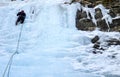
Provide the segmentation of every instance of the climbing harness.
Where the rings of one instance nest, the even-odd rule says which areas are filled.
[[[5,69],[2,77],[5,77],[5,75],[8,77],[9,77],[10,71],[12,65],[13,57],[20,52],[18,52],[20,41],[22,33],[23,25],[22,23],[21,27],[18,39],[17,44],[16,50],[11,56]]]

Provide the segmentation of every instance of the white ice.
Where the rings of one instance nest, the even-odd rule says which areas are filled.
[[[27,15],[24,25],[23,23],[23,28],[22,35],[20,43],[19,54],[14,55],[12,66],[10,72],[10,77],[105,77],[97,73],[93,73],[89,72],[89,71],[93,71],[97,69],[101,69],[98,67],[93,67],[95,64],[93,63],[92,67],[91,60],[96,60],[92,62],[97,63],[97,60],[100,60],[101,56],[97,56],[93,59],[92,55],[89,55],[88,58],[86,56],[88,55],[87,51],[90,48],[86,49],[89,45],[91,45],[90,39],[91,35],[93,35],[99,33],[99,32],[88,33],[80,31],[77,30],[75,26],[75,18],[78,4],[75,3],[71,5],[66,4],[62,4],[62,0],[55,0],[57,1],[49,0],[40,0],[42,1],[37,1],[31,2],[33,1],[17,2],[13,2],[6,6],[1,6],[0,9],[0,77],[2,77],[4,71],[9,59],[11,55],[15,52],[19,33],[22,25],[15,26],[16,17],[16,13],[21,10],[24,9]],[[82,57],[79,59],[83,60],[85,56],[86,62],[87,63],[91,65],[85,66],[83,65],[84,61],[80,63],[77,62],[79,55]],[[104,63],[103,61],[103,65],[107,65]],[[78,70],[81,69],[83,70]]]

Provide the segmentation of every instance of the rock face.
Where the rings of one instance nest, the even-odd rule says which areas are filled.
[[[76,27],[81,30],[91,30],[95,29],[95,25],[92,21],[92,20],[85,18],[84,19],[80,19],[77,23],[77,26]]]
[[[109,14],[110,18],[111,16],[112,22],[113,23],[107,22],[107,24],[105,19],[103,19],[104,17],[102,13],[102,10],[98,8],[96,9],[95,10],[95,15],[96,25],[93,21],[93,17],[89,14],[88,15],[86,11],[77,11],[76,20],[76,26],[78,30],[89,30],[89,31],[93,30],[97,27],[98,28],[102,31],[109,31],[107,30],[112,31],[116,31],[120,32],[120,2],[118,1],[117,3],[117,0],[116,0],[112,2],[107,5],[105,9],[108,10],[109,10],[108,16]],[[82,2],[84,8],[85,4],[89,6],[91,5],[92,6],[87,8],[94,8],[95,6],[96,3],[97,5],[97,0],[91,2],[91,0],[86,0],[89,2]],[[86,16],[89,15],[89,18]]]
[[[92,21],[92,20],[87,18],[87,16],[86,12],[77,11],[76,22],[76,26],[78,30],[91,30],[95,29],[95,25],[96,26]],[[90,16],[90,18],[91,18],[91,17]]]

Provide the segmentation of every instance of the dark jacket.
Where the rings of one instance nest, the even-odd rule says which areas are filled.
[[[24,11],[19,12],[17,13],[18,19],[17,17],[16,25],[17,25],[19,21],[21,24],[24,23],[24,22],[26,15]]]
[[[26,15],[24,11],[20,11],[22,12],[18,12],[17,16],[22,17],[24,17],[25,19]]]

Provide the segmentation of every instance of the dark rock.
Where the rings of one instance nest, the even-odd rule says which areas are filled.
[[[99,49],[100,45],[101,44],[96,44],[98,43],[94,44],[93,48],[98,49]]]
[[[109,13],[112,18],[116,17],[116,13],[111,10],[110,11]]]
[[[107,40],[108,46],[113,45],[120,45],[120,39],[116,39],[112,38],[114,39]]]
[[[78,30],[90,30],[90,31],[95,29],[96,25],[93,23],[91,19],[83,18],[84,19],[80,19],[76,26]]]
[[[98,53],[102,54],[104,52],[99,51],[95,51],[95,50],[91,52],[94,54],[98,54]]]
[[[110,56],[113,58],[116,58],[116,56],[114,55]]]
[[[78,10],[77,12],[76,19],[76,26],[78,30],[86,30],[85,27],[84,22],[83,24],[84,20],[83,22],[79,20],[87,18],[87,16],[86,12],[83,12]]]
[[[95,18],[98,19],[102,19],[103,16],[101,10],[98,8],[99,9],[95,9],[95,14],[96,12]]]
[[[112,58],[110,59],[115,59],[116,57],[116,55],[108,55],[108,57]]]
[[[88,4],[88,8],[94,8],[94,6],[91,2],[91,4]]]
[[[113,22],[114,26],[120,26],[120,18],[116,19],[114,19]]]
[[[80,11],[78,10],[76,15],[76,19],[80,19],[79,20],[83,18],[87,18],[87,16],[86,12],[82,11],[83,10]]]
[[[95,51],[91,52],[94,54],[97,54],[97,52]]]
[[[81,15],[81,11],[78,10],[76,16],[77,21],[78,20],[82,18]]]
[[[111,9],[117,14],[118,13],[120,13],[120,3],[117,4],[117,2],[115,6],[114,4]]]
[[[102,51],[106,50],[104,48],[100,48],[99,50],[104,50]]]
[[[87,16],[86,12],[81,12],[80,15],[81,13],[81,18],[87,18]]]
[[[110,31],[116,31],[120,32],[120,18],[116,19],[113,19],[112,24],[110,24]]]
[[[101,31],[108,31],[109,28],[105,21],[106,20],[98,20],[97,23],[98,28],[99,27]]]
[[[96,35],[91,41],[93,43],[95,43],[100,39],[99,36]],[[98,43],[97,42],[97,44],[98,44]]]

